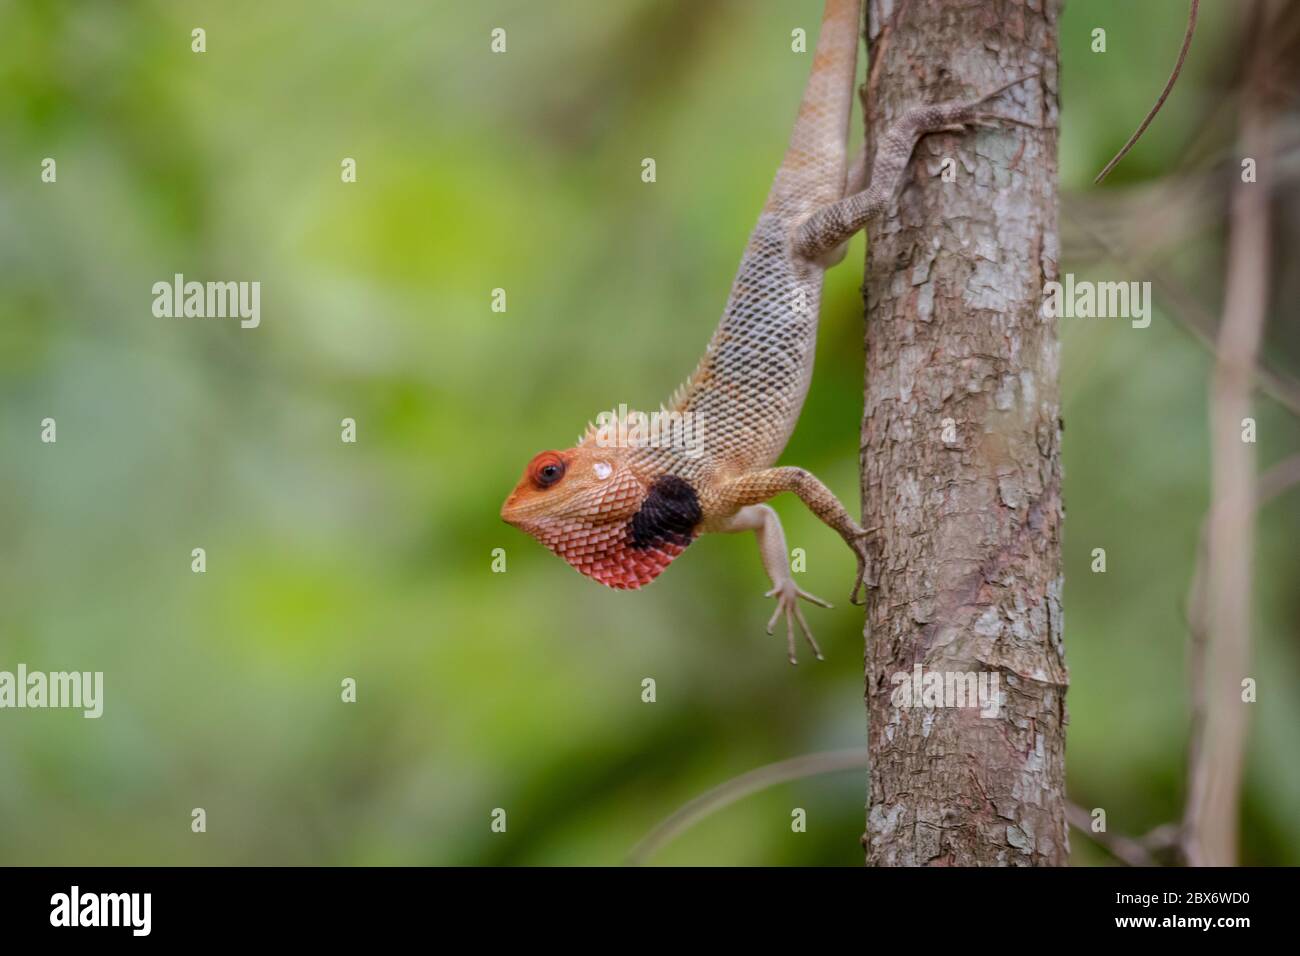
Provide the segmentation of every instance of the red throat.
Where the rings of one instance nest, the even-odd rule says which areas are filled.
[[[668,536],[645,547],[635,546],[629,526],[617,523],[595,524],[576,522],[568,526],[537,532],[538,539],[582,574],[614,589],[637,589],[651,583],[690,543],[691,537],[684,535]]]

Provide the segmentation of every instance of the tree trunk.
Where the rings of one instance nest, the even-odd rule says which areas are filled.
[[[894,214],[870,226],[867,277],[867,370],[861,452],[865,527],[875,529],[866,662],[870,787],[865,848],[871,865],[1064,865],[1069,857],[1064,788],[1065,668],[1062,611],[1059,350],[1055,321],[1040,316],[1045,283],[1057,279],[1058,0],[990,0],[956,5],[949,0],[870,0],[866,25],[871,64],[867,93],[869,142],[879,142],[893,118],[912,105],[972,97],[1028,74],[1041,74],[991,102],[989,109],[1035,125],[929,135],[919,143]],[[953,698],[969,673],[1002,701],[991,718]],[[926,695],[910,704],[904,695],[936,678],[948,680],[941,707]],[[946,157],[956,178],[945,182]]]

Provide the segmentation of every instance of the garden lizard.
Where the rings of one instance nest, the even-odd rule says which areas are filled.
[[[501,508],[502,519],[530,534],[586,576],[612,588],[635,589],[652,582],[700,533],[754,531],[776,605],[767,633],[785,616],[789,661],[796,663],[795,620],[819,660],[823,658],[798,604],[800,598],[827,608],[831,605],[799,588],[792,577],[784,533],[776,512],[765,502],[781,492],[793,492],[849,545],[857,559],[857,580],[849,599],[857,605],[866,580],[867,533],[823,483],[801,467],[775,465],[794,428],[810,384],[824,271],[843,257],[846,240],[891,206],[916,143],[925,133],[960,130],[1005,118],[982,112],[982,105],[1015,83],[970,101],[916,107],[903,114],[877,146],[868,185],[865,159],[847,162],[847,140],[860,31],[860,0],[827,0],[814,60],[787,151],[745,251],[723,315],[695,371],[659,411],[660,421],[689,422],[699,444],[688,448],[639,427],[615,429],[619,435],[636,432],[637,441],[611,440],[610,430],[590,425],[574,447],[537,454]]]

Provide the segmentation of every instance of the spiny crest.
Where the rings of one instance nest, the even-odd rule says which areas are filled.
[[[596,422],[589,421],[585,429],[575,442],[575,447],[580,447],[589,442],[598,439],[601,433],[617,435],[626,432],[636,421],[645,422],[651,417],[646,413],[620,405],[617,410],[599,412]]]
[[[674,390],[667,402],[661,405],[661,411],[674,411],[679,410],[685,399],[696,377],[695,372]]]

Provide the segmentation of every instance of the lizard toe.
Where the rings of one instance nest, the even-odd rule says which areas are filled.
[[[818,660],[825,660],[799,605],[799,600],[803,599],[822,607],[831,608],[831,604],[800,588],[792,581],[788,580],[766,592],[765,597],[776,597],[777,605],[767,625],[767,634],[772,635],[779,619],[784,616],[787,627],[787,644],[788,658],[791,664],[797,664],[795,628],[796,624]]]

